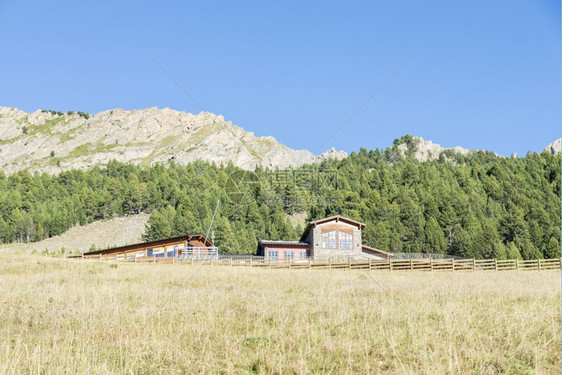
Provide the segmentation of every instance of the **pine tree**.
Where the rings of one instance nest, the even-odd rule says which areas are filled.
[[[229,222],[226,218],[222,216],[216,219],[216,223],[213,227],[215,228],[215,246],[219,247],[219,251],[222,253],[233,254],[242,252],[235,238],[234,233]]]
[[[161,210],[155,210],[150,217],[146,225],[144,240],[157,240],[171,237],[173,230],[173,223],[175,216],[175,209],[171,206],[167,206]]]
[[[556,258],[560,258],[561,254],[561,248],[559,243],[556,238],[552,237],[551,237],[548,243],[545,253],[545,258],[550,259]]]
[[[434,217],[431,217],[426,223],[424,230],[425,232],[425,241],[423,247],[423,252],[427,253],[438,254],[444,254],[446,251],[446,241],[442,231],[437,221]]]
[[[522,260],[522,257],[514,242],[510,242],[507,247],[506,256],[507,259],[517,259]]]

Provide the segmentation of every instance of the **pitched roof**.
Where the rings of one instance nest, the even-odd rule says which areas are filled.
[[[310,221],[303,233],[300,240],[303,241],[306,237],[311,228],[315,227],[316,225],[321,224],[327,222],[334,221],[338,222],[341,221],[359,227],[359,229],[363,229],[367,224],[345,217],[340,215],[333,216],[313,221]]]
[[[186,235],[145,242],[117,247],[109,248],[101,250],[97,250],[86,252],[85,251],[84,255],[94,255],[103,254],[133,250],[140,248],[149,248],[157,246],[161,246],[167,243],[170,243],[184,241],[199,240],[203,242],[206,246],[213,246],[212,242],[207,239],[203,234],[193,234],[191,235]]]
[[[394,255],[394,254],[387,252],[362,244],[362,250],[366,250],[368,252],[376,253],[390,257],[393,257]]]

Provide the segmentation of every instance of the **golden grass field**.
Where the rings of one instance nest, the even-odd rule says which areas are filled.
[[[304,373],[459,374],[533,373],[542,374],[560,374],[561,350],[560,271],[536,272],[410,272],[366,271],[387,290],[386,294],[361,270],[276,270],[241,267],[127,263],[117,264],[34,256],[1,254],[0,259],[0,374],[64,374]],[[198,270],[182,288],[181,283]]]

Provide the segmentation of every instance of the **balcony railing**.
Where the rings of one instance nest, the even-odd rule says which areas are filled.
[[[218,259],[218,247],[185,247],[180,249],[182,252],[178,251],[179,255],[176,255],[176,258],[181,259]]]

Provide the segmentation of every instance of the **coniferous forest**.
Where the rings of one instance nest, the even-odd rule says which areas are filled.
[[[417,162],[411,149],[403,156],[396,152],[396,145],[383,151],[363,149],[340,161],[333,160],[289,170],[274,171],[258,167],[253,172],[245,172],[231,165],[219,166],[200,161],[184,166],[174,164],[143,166],[112,162],[105,168],[95,167],[89,171],[73,170],[51,175],[21,171],[9,176],[0,173],[0,243],[37,241],[62,233],[74,225],[143,212],[152,213],[143,238],[150,240],[191,233],[206,233],[217,202],[221,202],[213,224],[216,244],[222,253],[250,253],[256,250],[258,238],[298,240],[304,228],[300,224],[292,225],[288,216],[304,212],[309,220],[339,214],[364,222],[363,242],[386,251],[449,254],[470,258],[527,259],[560,257],[561,204],[560,199],[560,155],[529,153],[524,157],[503,158],[490,152],[479,152],[466,156],[453,153],[443,154],[438,161]]]

